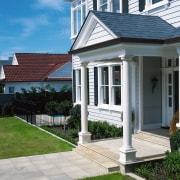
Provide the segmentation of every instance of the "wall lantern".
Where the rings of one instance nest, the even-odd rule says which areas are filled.
[[[152,93],[154,93],[154,91],[158,84],[158,78],[157,77],[153,77],[151,81],[152,85]]]

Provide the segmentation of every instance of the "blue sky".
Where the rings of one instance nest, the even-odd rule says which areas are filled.
[[[70,37],[70,3],[66,2],[63,0],[1,0],[0,5],[0,55],[1,59],[2,59],[8,56],[12,56],[13,53],[30,53],[28,52],[37,53],[67,53],[70,48],[71,44]]]

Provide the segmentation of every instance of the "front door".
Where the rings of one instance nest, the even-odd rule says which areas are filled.
[[[178,65],[179,65],[177,57],[176,59],[171,58],[173,59],[168,59],[163,63],[164,68],[162,68],[162,108],[162,126],[165,127],[169,127],[170,123],[171,120],[175,112],[178,110],[179,106],[179,74]]]
[[[174,111],[175,113],[179,108],[179,71],[174,71],[174,83],[175,81],[174,86],[174,108],[175,106]]]

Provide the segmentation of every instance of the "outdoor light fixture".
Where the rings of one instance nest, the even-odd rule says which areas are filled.
[[[157,77],[153,77],[151,81],[152,85],[152,93],[154,93],[154,91],[157,85],[158,85],[158,81]]]

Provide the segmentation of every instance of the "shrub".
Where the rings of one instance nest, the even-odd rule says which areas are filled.
[[[78,130],[76,129],[72,130],[71,129],[68,133],[69,136],[73,138],[78,138]]]
[[[58,114],[65,115],[63,116],[68,116],[70,112],[70,110],[71,110],[73,105],[71,101],[67,100],[64,100],[64,101],[60,103],[57,107],[57,110]]]
[[[71,137],[66,135],[67,134],[63,134],[55,130],[50,127],[46,126],[41,126],[42,129],[44,129],[49,132],[56,135],[57,136],[62,138],[72,143],[73,144],[77,145],[77,144],[76,140]]]
[[[70,118],[68,120],[68,127],[72,129],[75,129],[80,130],[81,120],[81,107],[80,105],[76,105],[71,109],[70,114]]]
[[[13,104],[11,103],[7,103],[3,105],[2,108],[2,116],[13,116],[14,115],[13,108]]]
[[[135,168],[135,172],[141,176],[146,178],[149,179],[152,166],[152,164],[151,163],[147,163],[145,164],[144,164],[137,168]]]
[[[150,163],[146,163],[142,165],[139,167],[135,168],[135,172],[139,175],[147,179],[152,180],[160,180],[162,179],[167,180],[176,179],[180,179],[180,153],[179,151],[175,151],[171,152],[167,151],[165,154],[166,156],[164,160],[160,163],[155,163],[154,165]]]
[[[108,122],[104,121],[88,121],[89,133],[90,131],[92,135],[92,139],[99,139],[108,138],[117,137],[121,137],[123,132],[122,127],[117,127],[114,125],[110,125]]]
[[[166,156],[163,162],[164,167],[168,177],[171,177],[175,175],[175,177],[179,177],[178,176],[180,173],[180,151],[175,151],[171,152],[171,153],[167,151],[166,154]]]
[[[45,107],[47,114],[53,115],[58,114],[58,110],[57,109],[59,105],[60,104],[55,101],[51,101],[47,103]]]
[[[0,105],[0,116],[2,116],[2,109],[3,105],[1,103]]]

